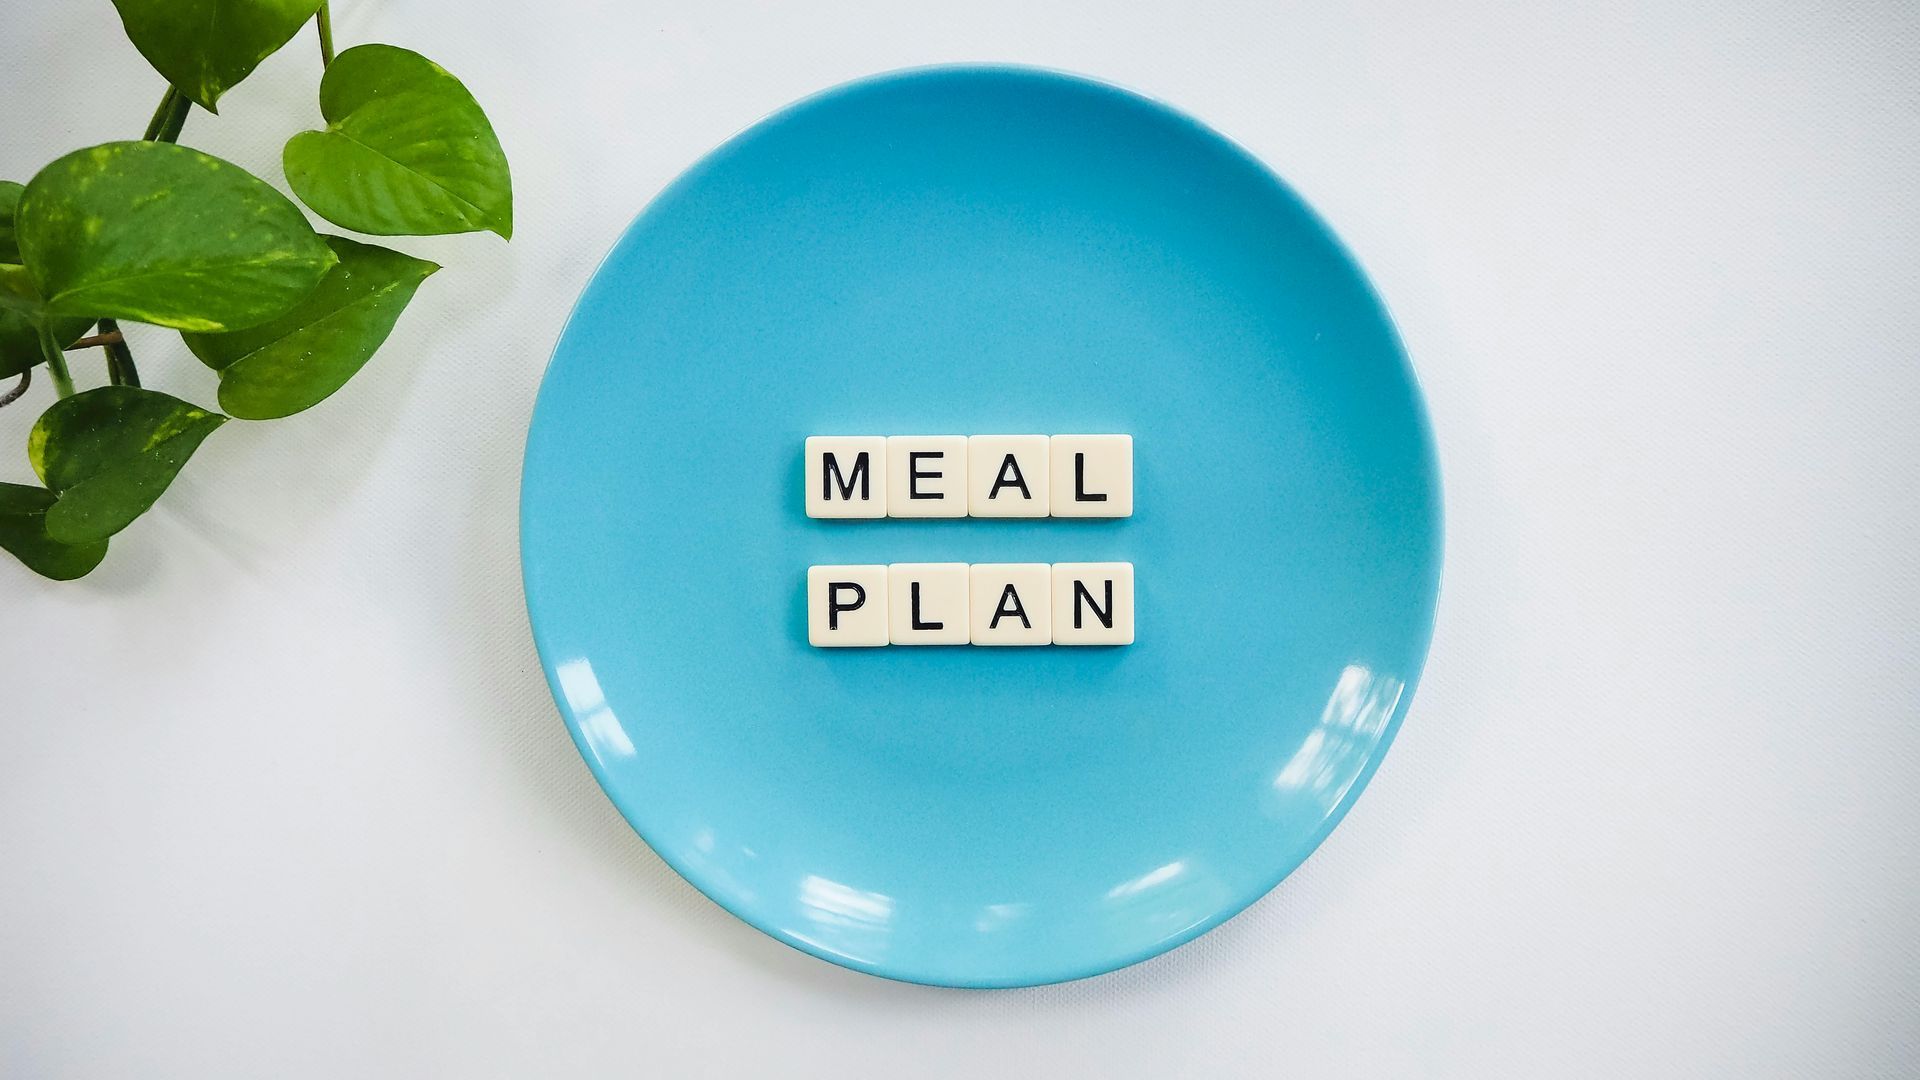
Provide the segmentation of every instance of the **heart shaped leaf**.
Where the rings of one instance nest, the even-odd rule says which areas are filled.
[[[55,541],[72,544],[101,541],[124,528],[152,505],[208,434],[225,422],[225,417],[156,391],[127,386],[105,386],[59,400],[38,419],[29,436],[28,454],[34,469],[59,499],[46,513],[46,533]]]
[[[106,539],[76,544],[63,543],[52,538],[46,530],[46,514],[56,501],[54,494],[44,488],[0,482],[0,548],[9,552],[35,572],[53,580],[70,580],[85,575],[101,562],[108,548]]]
[[[19,263],[21,259],[15,234],[14,217],[17,204],[25,186],[15,181],[0,181],[0,263]]]
[[[52,315],[117,317],[195,331],[222,331],[257,324],[288,310],[314,288],[336,259],[296,206],[274,189],[237,166],[188,148],[164,143],[135,141],[111,143],[70,153],[45,167],[26,187],[16,210],[17,240],[28,271]]]
[[[249,75],[258,64],[289,40],[316,11],[320,0],[114,0],[129,38],[151,65],[179,90],[208,111],[216,111],[218,97]]]
[[[343,51],[325,71],[319,99],[328,129],[298,133],[287,143],[282,157],[286,175],[296,195],[322,217],[346,228],[374,235],[427,235],[489,230],[508,238],[513,230],[509,165],[486,116],[466,88],[453,76],[417,52],[373,43]]]
[[[45,316],[44,305],[24,268],[18,265],[0,264],[0,377],[14,376],[42,362],[44,354],[38,328]]]
[[[45,304],[29,273],[21,265],[0,263],[0,310],[10,310],[37,317],[45,311]]]
[[[44,359],[35,324],[29,316],[12,308],[0,306],[0,378],[13,378],[39,364]]]
[[[0,378],[12,377],[37,365],[44,360],[38,329],[41,320],[50,320],[55,340],[64,345],[75,341],[92,328],[93,320],[86,318],[48,316],[37,290],[22,266],[0,263]]]
[[[338,237],[326,238],[339,261],[309,296],[286,314],[259,326],[223,335],[185,334],[186,345],[206,364],[220,372],[219,405],[231,415],[248,419],[271,419],[299,412],[330,396],[358,372],[388,336],[400,314],[425,278],[440,268],[436,264],[391,250]]]
[[[45,359],[39,341],[37,327],[33,317],[17,310],[0,305],[0,378],[11,378],[41,363]],[[56,317],[51,321],[56,339],[63,344],[71,344],[93,328],[93,319]]]

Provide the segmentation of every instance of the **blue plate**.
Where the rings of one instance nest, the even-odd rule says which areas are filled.
[[[901,980],[979,988],[1087,977],[1155,955],[1212,928],[1272,888],[1323,840],[1362,790],[1403,717],[1428,646],[1440,567],[1440,494],[1425,407],[1392,325],[1361,272],[1322,222],[1262,164],[1198,122],[1138,95],[1077,77],[1017,67],[955,67],[882,75],[805,100],[741,133],[677,180],[629,228],[586,289],[547,370],[529,435],[523,479],[522,548],[529,617],[553,690],[579,748],[620,812],[671,866],[717,903],[777,939],[841,965]],[[1136,515],[1124,520],[815,521],[803,516],[802,443],[809,434],[965,434],[1123,432],[1135,436]],[[802,607],[809,563],[1111,561],[1136,564],[1137,644],[1121,648],[810,648]]]

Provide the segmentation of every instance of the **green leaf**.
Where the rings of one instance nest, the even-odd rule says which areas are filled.
[[[220,373],[219,403],[228,414],[247,419],[272,419],[297,413],[325,399],[355,375],[383,343],[420,284],[440,267],[393,250],[337,237],[326,238],[340,261],[305,300],[281,317],[249,329],[219,335],[183,334],[192,353]]]
[[[44,311],[44,302],[29,273],[21,265],[0,263],[0,310],[13,310],[32,316],[37,316]]]
[[[195,150],[170,144],[131,140],[72,152],[48,165],[27,185],[16,212],[17,238],[29,272],[51,314],[122,318],[196,331],[222,331],[256,324],[285,312],[312,290],[334,261],[334,255],[290,200],[241,168]]]
[[[45,360],[38,329],[39,322],[44,316],[44,305],[24,268],[18,265],[0,264],[0,378],[16,376]]]
[[[12,378],[44,361],[34,318],[28,314],[0,305],[0,378]],[[86,335],[93,328],[94,320],[82,318],[55,317],[52,324],[56,340],[68,345]]]
[[[0,263],[19,263],[21,259],[15,234],[14,219],[15,209],[25,186],[13,181],[0,181]]]
[[[260,62],[288,41],[315,13],[320,0],[114,0],[129,38],[151,65],[179,90],[209,111],[216,111],[218,97],[249,75]]]
[[[50,537],[46,527],[48,509],[56,504],[53,493],[43,488],[0,482],[0,548],[11,553],[34,572],[55,580],[70,580],[87,574],[101,562],[109,546],[105,539],[76,544],[63,543]]]
[[[29,435],[28,456],[36,472],[59,499],[46,513],[46,533],[58,542],[75,543],[103,540],[122,529],[150,507],[205,438],[227,419],[160,392],[128,386],[105,386],[59,400],[39,418]]]
[[[44,361],[38,333],[38,321],[48,317],[38,293],[24,267],[0,263],[0,378],[11,378]],[[85,335],[93,326],[93,319],[51,316],[52,330],[57,341],[67,345]]]
[[[296,195],[322,217],[346,228],[374,235],[428,235],[490,230],[507,239],[512,231],[511,183],[507,161],[487,118],[469,92],[454,76],[419,54],[393,46],[370,44],[346,50],[328,67],[321,86],[320,104],[328,129],[297,133],[285,146],[282,165]]]
[[[11,379],[39,364],[44,359],[35,325],[31,317],[10,307],[0,306],[0,378]]]

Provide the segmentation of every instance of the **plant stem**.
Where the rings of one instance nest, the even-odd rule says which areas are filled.
[[[169,84],[151,118],[142,139],[148,141],[156,139],[159,132],[163,127],[174,102],[179,96],[177,90]]]
[[[327,0],[321,0],[316,13],[316,22],[323,65],[323,69],[332,63],[334,54],[329,6]]]
[[[105,346],[123,340],[123,335],[116,329],[110,333],[102,332],[83,337],[66,346],[64,351],[80,351],[88,348]]]
[[[100,320],[100,342],[106,354],[110,378],[117,385],[140,387],[141,382],[133,357],[115,320],[110,317]]]
[[[193,105],[192,101],[183,94],[170,87],[171,102],[163,98],[161,108],[164,112],[159,129],[148,137],[150,141],[170,143],[176,142]]]
[[[38,326],[38,331],[43,355],[59,397],[64,398],[74,395],[75,389],[66,364],[63,352],[54,338],[50,327],[43,319]]]
[[[142,138],[147,141],[173,142],[177,139],[192,104],[191,100],[174,87],[169,85],[154,113]]]
[[[21,372],[19,380],[13,388],[0,396],[0,408],[8,405],[23,396],[31,384],[31,368]]]

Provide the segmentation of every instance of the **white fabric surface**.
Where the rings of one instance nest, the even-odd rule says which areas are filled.
[[[90,580],[57,586],[0,563],[0,1076],[1526,1077],[1899,1075],[1920,1061],[1920,844],[1920,543],[1920,141],[1915,8],[1902,3],[1307,4],[969,0],[952,4],[336,0],[338,40],[417,46],[463,77],[492,114],[515,169],[518,238],[461,237],[399,245],[444,263],[374,364],[334,400],[291,421],[221,430]],[[879,69],[966,58],[1023,61],[1093,73],[1146,91],[1201,116],[1281,170],[1350,242],[1397,316],[1429,396],[1446,473],[1449,551],[1437,642],[1410,719],[1372,787],[1321,853],[1253,910],[1187,948],[1107,978],[1031,992],[966,993],[889,984],[797,954],[738,923],[674,876],[622,823],[570,745],[540,676],[520,601],[515,522],[522,436],[548,348],[595,262],[654,191],[732,132],[798,96]],[[107,0],[18,2],[0,35],[0,175],[22,179],[65,149],[139,133],[162,86],[122,37]],[[279,146],[316,118],[317,54],[308,34],[186,130],[184,141],[278,177]],[[134,341],[149,384],[211,403],[213,379],[166,334]],[[25,479],[24,432],[50,392],[0,413],[0,479]]]

